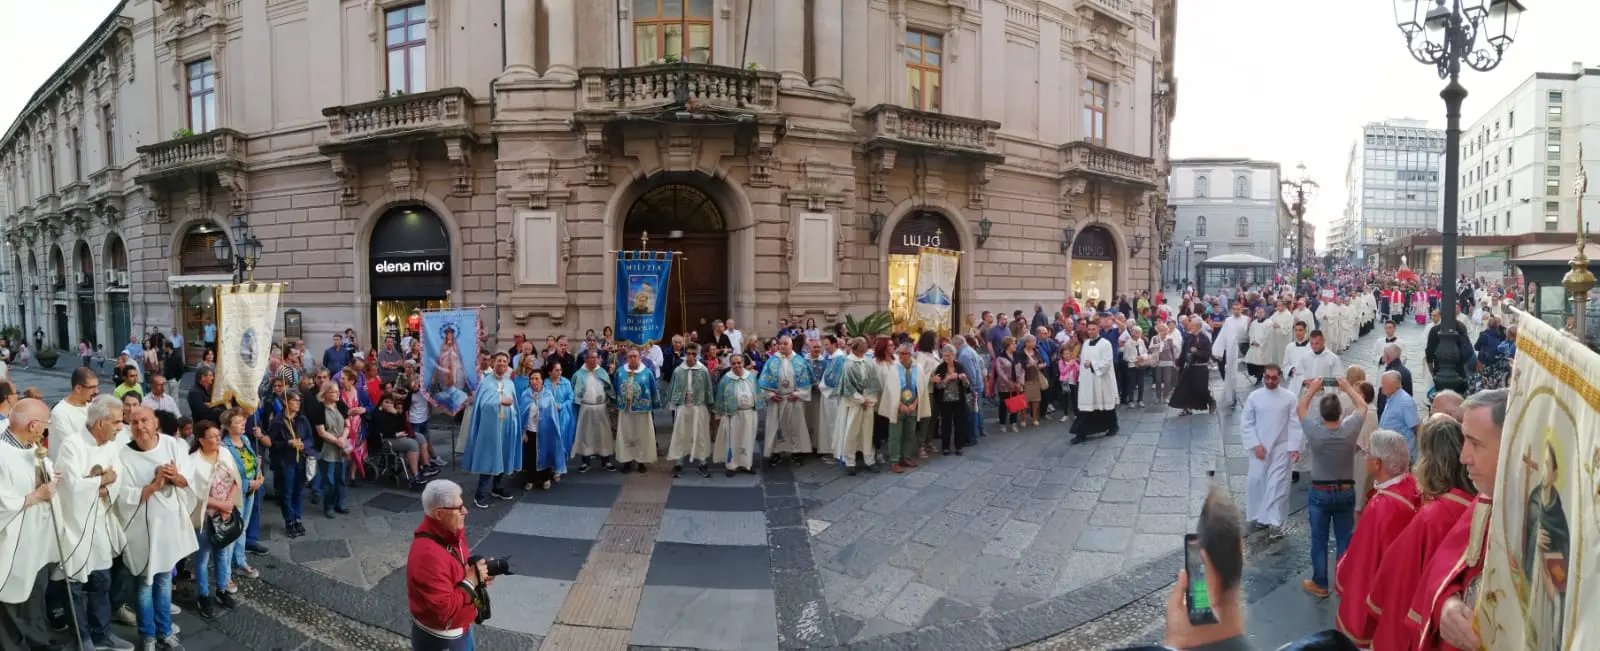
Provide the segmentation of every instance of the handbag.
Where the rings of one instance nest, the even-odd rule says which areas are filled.
[[[206,513],[205,522],[208,537],[213,549],[220,549],[236,541],[243,534],[243,519],[236,508],[233,517],[225,518],[219,514]]]
[[[1018,393],[1004,400],[1004,405],[1009,413],[1018,413],[1024,410],[1027,406],[1026,397],[1022,394]]]

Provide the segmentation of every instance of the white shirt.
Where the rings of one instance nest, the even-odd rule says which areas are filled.
[[[53,435],[64,438],[68,436],[81,437],[89,437],[87,430],[87,404],[83,406],[74,406],[64,398],[53,407],[48,428]],[[54,462],[59,453],[59,447],[51,445],[49,458]]]
[[[166,411],[174,415],[181,415],[178,404],[173,396],[169,393],[164,392],[163,395],[158,396],[153,393],[151,395],[145,396],[141,402],[142,406],[159,411]]]
[[[729,329],[724,333],[728,338],[733,350],[740,353],[744,352],[743,342],[744,334],[736,329]]]
[[[1380,490],[1388,488],[1402,481],[1407,475],[1403,473],[1383,482],[1374,484],[1374,490]]]

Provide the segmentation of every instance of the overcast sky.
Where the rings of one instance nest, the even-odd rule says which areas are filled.
[[[1177,117],[1173,129],[1173,157],[1237,156],[1279,161],[1289,174],[1302,161],[1324,190],[1308,209],[1308,219],[1319,224],[1340,214],[1345,198],[1343,174],[1347,156],[1364,123],[1392,117],[1415,117],[1442,129],[1444,107],[1437,94],[1442,85],[1433,68],[1417,63],[1407,53],[1395,23],[1392,0],[1178,0],[1177,71],[1179,86]],[[116,4],[115,0],[50,0],[46,3],[0,0],[0,58],[6,69],[0,87],[0,119],[7,127],[32,93],[62,63]],[[1564,72],[1583,58],[1600,21],[1600,0],[1522,0],[1529,9],[1504,64],[1490,73],[1467,72],[1463,81],[1470,93],[1462,115],[1466,126],[1534,71]],[[1589,47],[1589,65],[1600,66],[1600,49]]]

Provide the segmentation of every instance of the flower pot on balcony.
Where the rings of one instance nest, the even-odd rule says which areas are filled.
[[[36,358],[41,368],[53,368],[56,364],[61,354],[55,349],[46,348],[41,350],[36,354]]]

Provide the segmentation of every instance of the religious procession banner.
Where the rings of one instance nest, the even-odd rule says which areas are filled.
[[[430,311],[422,313],[423,373],[425,389],[437,405],[450,413],[455,413],[465,405],[468,399],[469,383],[468,373],[475,369],[478,352],[478,337],[474,335],[480,331],[479,310],[475,308]]]
[[[211,397],[211,405],[221,405],[231,399],[247,409],[257,409],[260,399],[258,392],[260,384],[267,373],[282,286],[276,283],[248,283],[216,287],[216,308],[218,324],[216,342],[216,368]]]
[[[660,340],[663,336],[667,309],[668,283],[675,253],[660,251],[618,251],[616,264],[615,337],[617,341],[641,345]]]
[[[951,313],[953,302],[953,294],[959,267],[959,253],[942,249],[923,247],[919,249],[912,315],[912,321],[924,329],[947,333],[951,325]]]
[[[1600,611],[1600,356],[1537,318],[1517,318],[1519,329],[1510,398],[1501,443],[1492,517],[1489,523],[1483,576],[1476,592],[1477,626],[1486,649],[1548,651],[1600,648],[1600,622],[1592,616]]]

